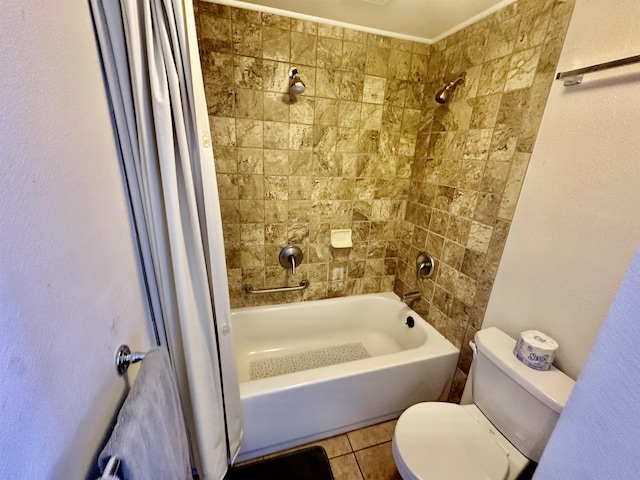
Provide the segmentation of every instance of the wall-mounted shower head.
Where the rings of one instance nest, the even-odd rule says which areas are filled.
[[[298,69],[293,67],[289,73],[289,77],[291,78],[290,87],[290,93],[293,95],[299,95],[304,92],[306,87],[304,83],[300,78]]]
[[[465,81],[466,77],[466,72],[462,72],[458,77],[447,84],[444,88],[437,92],[435,98],[436,102],[441,104],[445,104],[448,100],[450,96],[455,90],[457,86]]]

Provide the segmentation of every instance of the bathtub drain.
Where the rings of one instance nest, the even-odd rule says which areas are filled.
[[[370,355],[360,342],[353,343],[317,349],[299,353],[257,360],[250,362],[250,379],[254,380],[321,367],[339,364],[370,357]]]

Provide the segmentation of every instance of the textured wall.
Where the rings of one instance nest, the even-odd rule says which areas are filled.
[[[429,46],[321,24],[200,2],[199,25],[201,56],[209,109],[224,229],[232,306],[273,303],[393,290],[395,276],[398,233],[404,213],[418,129]],[[242,285],[249,282],[256,288],[298,283],[303,278],[309,278],[312,286],[305,292],[250,297],[242,294]],[[294,279],[278,263],[278,252],[287,242],[301,246],[305,259]],[[329,232],[335,228],[352,228],[354,245],[351,249],[333,250],[329,245]],[[297,66],[308,89],[293,100],[288,95],[288,71]]]
[[[555,0],[521,0],[433,45],[424,94],[423,117],[418,136],[405,218],[399,249],[399,260],[395,290],[398,294],[419,288],[423,297],[414,308],[462,351],[450,399],[458,400],[470,366],[471,352],[467,344],[481,325],[529,160],[574,2]],[[437,270],[432,280],[415,281],[415,260],[419,250],[425,250],[436,258]],[[447,104],[440,106],[433,100],[434,93],[462,71],[466,71],[467,79]]]
[[[637,407],[640,396],[640,371],[637,367],[637,346],[640,341],[640,330],[636,327],[640,321],[640,254],[636,253],[634,258],[599,333],[569,400],[555,428],[535,474],[534,479],[595,478],[635,479],[640,465],[640,458],[637,454],[637,443],[640,438],[640,420]],[[638,8],[628,2],[625,13]],[[620,22],[626,23],[627,18],[620,18]]]
[[[6,6],[0,19],[0,65],[6,66],[0,76],[0,226],[0,351],[3,362],[0,377],[0,478],[59,479],[96,478],[95,456],[127,388],[126,379],[118,377],[114,368],[114,353],[119,344],[126,342],[137,349],[146,350],[152,341],[131,232],[128,210],[87,2],[82,0],[44,3],[30,0]]]

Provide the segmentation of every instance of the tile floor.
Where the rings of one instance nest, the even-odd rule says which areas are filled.
[[[289,452],[314,445],[322,446],[328,455],[335,480],[402,480],[397,470],[393,459],[391,443],[395,426],[397,420],[393,420],[343,434],[313,443],[300,446],[286,451]],[[286,452],[278,452],[263,458],[280,455]]]

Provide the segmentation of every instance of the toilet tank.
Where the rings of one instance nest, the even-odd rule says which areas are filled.
[[[477,332],[475,338],[477,353],[472,364],[473,372],[472,388],[474,403],[501,433],[526,457],[538,462],[573,387],[575,382],[555,367],[547,371],[538,371],[524,365],[514,356],[513,352],[516,340],[494,326]]]

